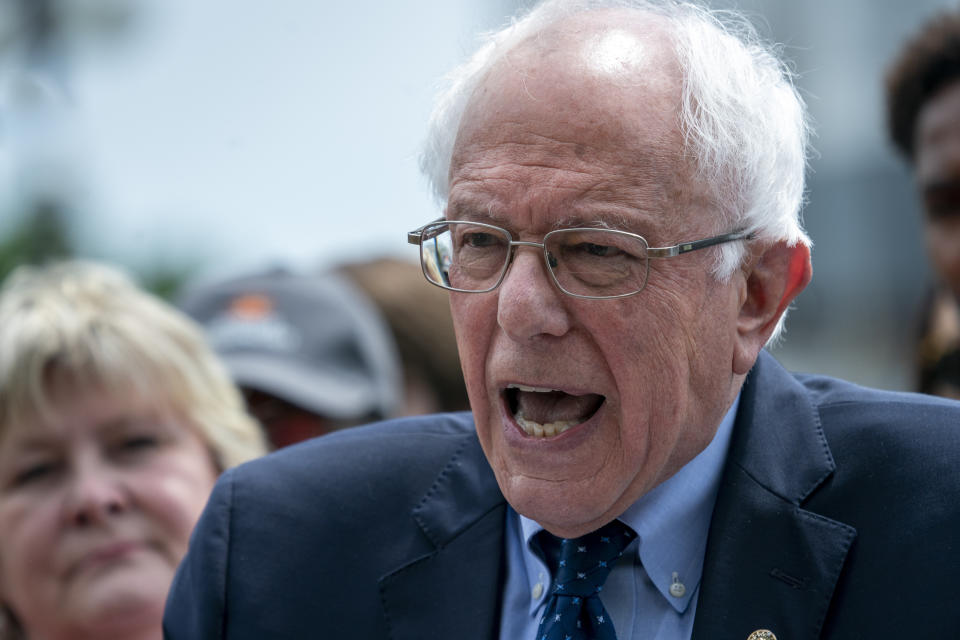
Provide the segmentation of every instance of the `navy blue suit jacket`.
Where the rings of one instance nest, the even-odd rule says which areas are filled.
[[[782,640],[959,637],[960,628],[960,404],[924,396],[873,391],[829,378],[791,375],[764,352],[745,382],[731,447],[711,525],[693,634],[695,640],[744,640],[757,628],[771,629]],[[217,484],[172,587],[163,625],[169,640],[294,638],[489,639],[497,636],[504,567],[505,502],[479,446],[469,413],[399,420],[350,430],[292,447],[225,473]]]

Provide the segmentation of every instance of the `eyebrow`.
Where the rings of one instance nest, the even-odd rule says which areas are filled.
[[[4,449],[11,449],[15,448],[22,453],[30,453],[41,452],[58,447],[61,440],[54,436],[49,436],[33,434],[29,434],[21,437],[14,436],[11,440],[4,442]]]
[[[15,436],[4,443],[4,448],[16,446],[23,449],[39,449],[47,446],[55,439],[51,438],[45,438],[32,435],[18,438]]]
[[[636,226],[636,223],[631,224],[624,215],[612,211],[608,211],[599,215],[595,214],[588,216],[580,214],[567,214],[558,218],[553,225],[557,228],[570,228],[579,227],[605,229],[634,232],[632,228]]]
[[[143,415],[125,415],[109,419],[96,424],[94,428],[95,433],[109,436],[116,433],[122,433],[138,426],[146,424],[156,427],[165,427],[166,421],[154,413],[148,413]],[[39,450],[57,447],[62,440],[59,436],[55,435],[30,433],[9,442],[27,451]],[[71,429],[69,425],[64,429]]]
[[[448,202],[446,214],[446,218],[452,220],[465,220],[495,224],[502,224],[507,222],[505,218],[493,212],[494,205],[490,204],[484,206],[480,205],[474,200],[467,199],[454,202]]]

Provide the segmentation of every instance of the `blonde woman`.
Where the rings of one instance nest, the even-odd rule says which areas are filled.
[[[265,452],[260,428],[244,410],[242,399],[194,324],[181,313],[142,290],[115,269],[91,263],[69,262],[42,268],[22,268],[14,272],[0,290],[0,636],[0,640],[160,639],[163,606],[175,568],[186,551],[189,536],[217,476],[226,468]]]

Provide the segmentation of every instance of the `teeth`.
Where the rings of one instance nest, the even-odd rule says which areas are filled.
[[[523,429],[527,434],[537,437],[552,437],[560,434],[579,423],[575,421],[560,421],[543,424],[527,419],[520,415],[516,415],[515,420]]]
[[[528,392],[547,393],[553,392],[558,390],[546,388],[533,387],[519,384],[509,384],[508,388],[516,389],[522,391]]]
[[[556,436],[577,425],[580,421],[572,420],[563,420],[542,424],[526,418],[519,412],[514,415],[516,421],[528,435],[543,438]],[[540,393],[552,393],[560,390],[546,388],[536,387],[515,383],[510,383],[508,388],[525,392]]]

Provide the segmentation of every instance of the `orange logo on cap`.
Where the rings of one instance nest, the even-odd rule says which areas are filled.
[[[233,315],[240,318],[250,320],[259,319],[270,314],[274,306],[272,300],[267,296],[260,294],[248,294],[236,298],[231,301],[229,308],[229,312]]]

